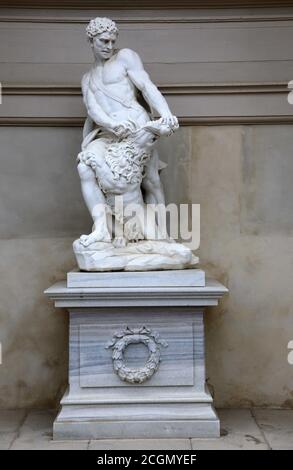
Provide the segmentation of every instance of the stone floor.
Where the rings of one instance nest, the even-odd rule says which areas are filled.
[[[153,439],[143,440],[139,439],[129,440],[102,440],[80,441],[52,441],[52,424],[56,413],[49,411],[34,411],[18,410],[0,411],[0,449],[14,450],[23,449],[43,450],[50,449],[68,450],[72,449],[91,450],[124,450],[128,449],[147,450],[182,450],[190,449],[197,450],[212,449],[229,450],[236,449],[270,450],[289,449],[293,450],[293,410],[278,410],[256,409],[250,410],[218,410],[221,421],[222,437],[218,439]]]

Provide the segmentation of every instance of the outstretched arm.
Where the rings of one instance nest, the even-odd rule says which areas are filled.
[[[129,77],[134,84],[142,93],[148,104],[160,115],[164,122],[172,127],[178,126],[177,118],[173,116],[165,99],[158,89],[151,80],[144,68],[141,60],[137,53],[129,49],[122,49],[119,53],[119,58],[123,63]]]

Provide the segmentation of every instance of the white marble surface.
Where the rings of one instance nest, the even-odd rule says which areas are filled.
[[[195,312],[190,309],[134,308],[111,309],[100,309],[96,315],[90,310],[80,310],[70,313],[70,324],[69,375],[70,393],[66,393],[62,401],[64,405],[76,404],[81,403],[91,405],[99,404],[103,405],[119,403],[136,404],[138,391],[141,400],[147,404],[185,402],[183,403],[202,402],[211,402],[211,398],[205,387],[205,379],[203,329],[202,311]],[[107,349],[101,352],[102,345],[106,345],[116,331],[120,331],[123,326],[139,326],[146,325],[168,342],[168,347],[161,349],[162,360],[156,373],[147,381],[142,384],[127,384],[121,381],[114,372],[111,354]],[[125,352],[132,366],[144,365],[146,356],[137,348]],[[101,328],[100,333],[97,326]]]
[[[153,421],[129,421],[119,422],[115,421],[109,422],[102,421],[101,423],[97,421],[73,421],[69,418],[67,423],[57,419],[54,424],[54,439],[123,439],[136,438],[140,439],[183,438],[188,438],[188,436],[211,438],[215,438],[219,436],[220,429],[218,420],[211,414],[208,419],[204,420],[190,421],[183,420]]]
[[[130,307],[126,308],[86,309],[71,310],[70,319],[69,388],[62,400],[62,408],[54,424],[54,439],[115,438],[131,438],[166,437],[181,438],[190,436],[199,437],[217,437],[219,433],[219,421],[212,407],[212,399],[205,385],[204,339],[203,318],[203,310],[183,307],[178,308],[146,307]],[[153,376],[141,384],[128,383],[120,379],[115,372],[111,351],[104,349],[115,333],[126,327],[136,328],[144,325],[167,342],[167,347],[160,350],[160,364]],[[138,343],[131,351],[126,349],[122,360],[131,368],[143,368],[148,356]]]
[[[190,268],[196,266],[199,261],[198,257],[193,254],[191,250],[182,244],[156,240],[142,240],[130,243],[122,247],[117,247],[112,243],[97,242],[93,243],[89,246],[83,246],[80,240],[76,240],[73,244],[73,249],[80,269],[86,271],[92,272],[119,271],[149,271],[174,269],[174,270]]]
[[[69,356],[69,387],[61,402],[62,408],[54,424],[54,439],[133,438],[153,438],[213,437],[219,436],[219,421],[212,405],[212,398],[205,385],[205,360],[203,315],[205,305],[215,305],[227,289],[216,281],[208,280],[204,287],[131,287],[67,288],[65,283],[58,283],[47,290],[46,294],[54,300],[56,306],[64,306],[70,311]],[[154,354],[160,360],[151,375],[145,375],[142,383],[125,380],[125,376],[120,375],[120,370],[127,370],[131,377],[138,372],[140,377]],[[138,342],[128,343],[126,349],[121,353],[123,341],[135,337]],[[163,271],[163,275],[168,283],[170,274]],[[112,346],[119,343],[121,347],[112,351]],[[152,344],[146,353],[145,344]],[[148,342],[142,343],[142,337]]]
[[[91,234],[83,235],[73,243],[73,248],[79,268],[86,271],[112,271],[119,270],[136,271],[162,269],[181,269],[195,265],[198,261],[190,249],[179,243],[170,243],[166,228],[166,220],[165,201],[159,173],[166,165],[160,161],[155,145],[159,137],[171,135],[179,127],[177,118],[171,112],[165,99],[148,75],[138,54],[129,48],[117,49],[116,44],[118,33],[118,26],[110,19],[97,17],[89,22],[86,31],[94,58],[93,66],[82,78],[82,93],[87,115],[83,131],[83,139],[77,160],[82,192],[85,202],[93,221],[93,228]],[[158,208],[163,217],[155,215],[154,207]],[[138,97],[138,90],[143,94],[144,104]]]
[[[139,385],[139,387],[176,386],[188,385],[192,386],[194,381],[194,375],[193,326],[192,322],[187,322],[176,324],[167,325],[166,322],[160,324],[156,322],[153,326],[148,321],[147,326],[153,327],[153,330],[168,344],[166,348],[160,347],[161,359],[158,370],[150,379]],[[106,325],[100,322],[94,323],[90,321],[79,326],[79,339],[80,343],[78,367],[80,387],[84,388],[99,387],[129,387],[128,382],[122,382],[116,374],[113,374],[112,351],[105,348],[107,341],[111,340],[113,332],[120,331],[122,326],[121,322],[117,324],[113,323]],[[124,355],[127,360],[127,364],[132,368],[138,368],[147,360],[148,356],[147,348],[143,344],[129,346],[126,350]],[[142,321],[139,314],[135,323],[132,317],[132,326],[141,325]],[[131,324],[126,319],[121,320],[128,326]],[[143,322],[145,323],[147,319],[144,317]],[[71,339],[75,342],[75,337]]]
[[[160,287],[205,287],[205,272],[199,269],[187,269],[185,270],[160,271],[150,272],[138,272],[100,273],[96,272],[92,273],[85,272],[81,272],[77,270],[70,271],[67,275],[67,288],[85,288],[120,287]]]
[[[208,278],[204,287],[132,287],[124,288],[120,287],[86,288],[67,288],[66,281],[57,282],[45,291],[45,294],[54,301],[56,307],[74,308],[81,307],[112,307],[147,306],[151,307],[156,306],[206,306],[217,305],[219,300],[224,294],[228,292],[227,288],[217,281]]]

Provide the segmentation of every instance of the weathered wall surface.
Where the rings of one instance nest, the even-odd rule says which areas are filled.
[[[210,309],[206,317],[208,380],[214,390],[216,404],[223,406],[274,406],[293,407],[293,381],[292,366],[287,362],[288,343],[293,337],[292,319],[293,311],[292,300],[293,264],[292,211],[293,192],[292,187],[293,163],[291,150],[293,143],[293,127],[289,125],[219,126],[186,128],[161,146],[165,160],[170,163],[164,174],[164,183],[176,179],[177,184],[168,185],[167,201],[190,201],[201,204],[201,243],[199,252],[202,267],[211,275],[223,282],[230,291],[218,308]],[[176,148],[175,154],[170,152],[170,148]]]
[[[293,338],[292,317],[293,243],[292,203],[293,147],[292,110],[286,100],[286,82],[293,78],[291,47],[293,36],[293,13],[288,10],[263,11],[243,14],[230,11],[188,13],[184,12],[138,13],[112,13],[112,17],[121,19],[121,43],[138,50],[146,62],[149,71],[162,88],[183,126],[177,134],[160,143],[161,158],[169,163],[163,177],[168,202],[192,202],[201,204],[201,244],[199,253],[202,267],[229,287],[230,292],[217,308],[211,309],[206,316],[208,381],[213,387],[217,406],[293,406],[293,370],[287,361],[287,343]],[[0,10],[1,35],[0,48],[0,71],[4,89],[3,102],[0,107],[1,168],[0,173],[0,299],[0,337],[3,353],[3,363],[0,367],[0,407],[55,406],[66,383],[67,369],[67,318],[65,312],[55,310],[42,291],[55,281],[64,278],[66,272],[74,266],[71,243],[77,235],[90,231],[90,221],[81,197],[75,159],[79,150],[83,110],[78,83],[91,61],[83,35],[84,23],[97,12],[28,12]]]

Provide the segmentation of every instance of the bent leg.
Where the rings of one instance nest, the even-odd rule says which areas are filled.
[[[158,150],[154,149],[151,157],[145,168],[145,176],[142,182],[142,186],[145,192],[145,202],[148,204],[165,204],[165,201],[163,189],[159,173],[159,161]]]
[[[154,148],[151,158],[146,167],[145,176],[142,183],[143,188],[145,192],[144,201],[145,199],[145,238],[151,240],[164,240],[168,239],[168,235],[166,231],[165,218],[164,216],[165,200],[163,189],[159,173],[159,158],[157,150]]]
[[[83,235],[79,238],[81,242],[85,247],[95,242],[102,241],[111,242],[111,237],[108,226],[108,220],[109,216],[107,212],[107,207],[104,195],[98,185],[95,174],[91,167],[82,162],[78,163],[78,170],[81,182],[82,193],[87,207],[92,217],[94,224],[94,228],[92,233],[88,235]]]

